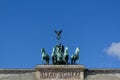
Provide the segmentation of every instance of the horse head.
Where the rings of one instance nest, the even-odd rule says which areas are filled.
[[[41,48],[42,58],[43,59],[47,57],[47,54],[44,48]]]
[[[75,51],[75,54],[78,55],[80,51],[80,48],[78,46]]]
[[[68,47],[65,47],[65,50],[64,55],[68,55]]]
[[[53,57],[55,54],[55,48],[53,48],[51,56]]]
[[[46,64],[49,64],[49,59],[50,59],[49,55],[46,52],[44,48],[41,48],[41,53],[42,53],[42,61],[45,60]],[[42,62],[42,63],[44,63]]]
[[[42,55],[44,53],[45,54],[46,53],[44,48],[41,48]]]

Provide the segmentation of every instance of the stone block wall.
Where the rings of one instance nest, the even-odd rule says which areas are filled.
[[[84,73],[85,77],[84,75],[84,80],[120,80],[120,69],[86,69]]]
[[[36,75],[36,80],[83,80],[84,76],[84,66],[82,65],[38,65],[36,68],[36,72],[37,70]]]
[[[35,76],[34,78],[35,74],[34,76],[35,70],[33,69],[0,69],[0,80],[35,80]]]
[[[40,76],[40,74],[38,75],[39,72],[36,72],[40,70],[35,69],[0,69],[0,80],[39,80],[36,76],[36,74],[39,78]],[[84,69],[83,74],[84,72],[84,79],[78,79],[81,80],[120,80],[120,69]],[[49,80],[57,80],[55,79],[48,79]],[[69,79],[65,79],[63,80],[68,80]],[[47,80],[47,79],[43,79],[43,80]],[[73,79],[71,80],[76,80],[74,79]],[[64,79],[60,79],[62,80]]]

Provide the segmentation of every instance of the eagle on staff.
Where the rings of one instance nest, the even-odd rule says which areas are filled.
[[[62,32],[62,30],[56,31],[58,30],[55,30],[56,36],[57,34],[57,39],[60,40],[61,39],[61,35],[60,35]]]

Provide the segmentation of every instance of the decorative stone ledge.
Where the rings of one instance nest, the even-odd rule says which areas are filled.
[[[66,79],[73,80],[83,80],[84,78],[84,66],[82,65],[37,65],[37,67],[35,69],[37,70],[36,75],[36,80],[57,80],[55,79],[60,80],[68,80]]]
[[[85,69],[84,73],[85,71],[85,74],[94,74],[98,73],[103,74],[104,73],[108,74],[113,73],[120,73],[120,69],[118,68],[112,69],[114,68],[97,68],[93,69]]]
[[[37,65],[35,68],[31,69],[30,68],[26,69],[18,69],[20,68],[16,69],[18,68],[14,69],[15,68],[9,69],[0,69],[0,75],[1,77],[0,80],[2,80],[1,78],[8,78],[5,76],[9,76],[9,78],[15,76],[17,77],[15,78],[20,78],[17,76],[21,75],[19,76],[25,76],[21,78],[25,78],[24,77],[26,78],[26,75],[28,78],[28,76],[32,78],[31,80],[57,80],[55,79],[60,80],[85,80],[83,79],[97,80],[97,79],[102,77],[104,78],[106,78],[102,80],[105,80],[107,78],[113,76],[111,77],[118,76],[116,77],[120,76],[120,68],[96,68],[92,69],[88,68],[89,69],[85,68],[84,67],[83,65]],[[25,79],[23,80],[27,80],[29,79]],[[119,78],[118,80],[120,80]],[[34,78],[36,79],[33,79]]]
[[[67,69],[67,68],[71,69],[75,68],[81,70],[82,70],[87,73],[94,72],[98,73],[96,72],[102,72],[102,73],[106,72],[110,73],[113,72],[120,73],[120,68],[95,68],[89,69],[91,68],[85,69],[83,65],[36,65],[38,66],[34,68],[36,69],[29,69],[31,68],[26,69],[22,69],[18,68],[17,70],[17,68],[13,69],[15,68],[11,69],[10,68],[8,69],[0,69],[0,73],[8,72],[12,73],[10,72],[19,72],[17,73],[21,72],[25,73],[23,72],[35,72],[40,69],[41,70],[42,69],[46,69],[47,70],[53,68],[55,69],[58,68],[56,69],[60,68],[58,69],[62,68]]]
[[[27,73],[31,72],[35,72],[37,70],[33,69],[0,69],[0,73],[24,73],[29,72]]]
[[[41,68],[79,68],[84,69],[84,66],[82,65],[38,65],[34,68],[38,69]]]

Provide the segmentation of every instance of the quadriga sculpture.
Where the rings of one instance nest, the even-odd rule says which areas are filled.
[[[69,59],[68,51],[68,47],[65,48],[65,53],[64,50],[64,46],[60,44],[58,45],[56,45],[55,48],[54,47],[51,55],[52,59],[52,64],[60,64],[58,65],[64,64],[68,64],[68,57]]]
[[[75,64],[77,59],[78,60],[79,60],[79,56],[80,48],[78,46],[75,51],[75,55],[74,53],[71,57],[71,64]]]
[[[49,64],[50,57],[46,52],[44,48],[41,48],[42,58],[42,63],[44,59],[46,63],[44,64]]]
[[[68,47],[65,47],[65,51],[64,48],[64,44],[63,46],[60,42],[62,30],[57,31],[56,29],[55,32],[57,36],[58,37],[56,37],[58,41],[56,46],[53,48],[51,56],[52,60],[52,64],[55,65],[66,65],[70,64],[69,61]],[[79,59],[79,55],[80,49],[79,46],[77,49],[76,47],[75,54],[74,53],[71,57],[71,64],[75,64],[77,62],[75,61]],[[49,62],[50,58],[48,54],[46,53],[44,48],[41,49],[42,55],[42,62],[43,60],[47,63],[44,64],[49,64]]]

